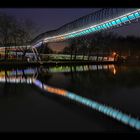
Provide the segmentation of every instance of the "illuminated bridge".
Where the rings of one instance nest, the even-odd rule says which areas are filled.
[[[139,20],[140,16],[140,9],[132,8],[105,8],[82,17],[74,21],[64,25],[59,28],[55,30],[46,32],[41,34],[34,39],[31,44],[32,47],[35,48],[41,46],[42,43],[55,42],[63,41],[66,40],[78,37],[83,36],[94,33],[102,31],[110,30],[116,28],[121,27],[121,26],[136,22]]]
[[[41,60],[40,55],[37,50],[36,48],[42,46],[42,44],[53,42],[60,42],[65,40],[69,40],[74,38],[78,38],[79,37],[84,36],[98,32],[110,30],[121,27],[121,26],[128,25],[132,23],[138,22],[140,17],[140,9],[134,8],[103,8],[105,9],[101,9],[90,14],[82,17],[72,22],[66,24],[55,30],[46,32],[39,35],[34,39],[31,42],[28,46],[14,46],[9,49],[13,51],[18,49],[19,47],[22,52],[22,49],[26,48],[26,47],[32,51],[35,58],[35,59],[40,61]],[[1,47],[0,51],[4,51],[5,49],[5,47]]]

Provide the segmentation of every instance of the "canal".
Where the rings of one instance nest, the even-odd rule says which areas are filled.
[[[133,128],[128,125],[114,119],[104,114],[97,110],[95,110],[80,103],[69,99],[64,96],[60,96],[67,91],[71,92],[83,98],[92,100],[120,111],[134,118],[140,119],[140,112],[139,108],[140,104],[140,66],[135,66],[123,65],[119,66],[115,65],[84,65],[82,66],[63,66],[31,68],[31,67],[22,69],[18,68],[18,69],[13,68],[11,69],[1,69],[0,72],[0,132],[11,131],[25,131],[36,132],[34,131],[53,132],[55,131],[60,132],[67,132],[71,131],[78,132],[84,131],[89,132],[137,132],[136,128]],[[47,88],[50,92],[40,89],[43,87],[39,83],[47,85]],[[53,88],[57,88],[57,91],[53,89]],[[62,88],[62,91],[58,90]]]

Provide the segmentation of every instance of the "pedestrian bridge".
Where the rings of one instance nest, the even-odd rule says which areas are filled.
[[[31,44],[32,47],[35,48],[41,46],[42,43],[55,42],[63,41],[66,40],[78,37],[83,36],[94,33],[102,31],[110,30],[116,28],[132,23],[136,22],[139,20],[140,16],[140,9],[132,8],[106,8],[92,13],[86,16],[84,16],[74,21],[64,25],[59,28],[55,30],[46,32],[41,34],[34,39]]]
[[[29,45],[23,46],[12,46],[8,48],[13,51],[17,50],[18,47],[21,52],[24,48],[27,49],[31,49],[32,52],[35,57],[35,59],[41,61],[40,55],[37,50],[37,47],[41,47],[42,45],[43,44],[53,42],[60,42],[65,40],[69,40],[75,38],[92,34],[103,31],[112,30],[112,29],[138,22],[140,17],[140,9],[132,8],[105,8],[92,13],[88,15],[82,17],[72,22],[66,24],[55,30],[46,32],[39,35],[34,39],[33,39]],[[1,47],[0,49],[1,53],[3,51],[5,51],[5,47]]]

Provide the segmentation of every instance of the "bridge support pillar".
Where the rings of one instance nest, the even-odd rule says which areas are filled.
[[[41,61],[40,55],[39,54],[36,48],[32,48],[32,51],[36,60],[37,61]]]

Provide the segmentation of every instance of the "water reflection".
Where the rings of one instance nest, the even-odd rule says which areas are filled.
[[[18,70],[3,70],[5,71],[1,70],[0,73],[0,82],[3,83],[18,83],[16,84],[20,83],[24,83],[31,84],[33,80],[33,79],[37,78],[35,76],[37,73],[36,69],[26,69],[20,70],[16,69]]]
[[[72,78],[78,83],[80,83],[76,81],[80,78],[81,85],[82,87],[82,83],[87,84],[88,88],[92,89],[91,85],[92,81],[89,80],[89,78],[93,78],[96,83],[95,88],[99,86],[100,88],[104,86],[99,84],[103,81],[105,84],[109,82],[107,81],[113,82],[110,79],[109,75],[111,74],[111,79],[115,74],[117,77],[117,74],[120,70],[117,66],[111,65],[87,65],[85,66],[74,66],[68,67],[70,66],[61,67],[63,66],[54,67],[50,67],[44,68],[46,67],[34,68],[29,68],[21,70],[19,69],[5,70],[1,70],[0,73],[0,82],[3,83],[17,83],[15,84],[22,83],[31,84],[35,85],[41,89],[42,90],[46,91],[46,93],[53,93],[53,94],[58,96],[59,95],[84,105],[89,107],[100,112],[117,120],[121,122],[139,130],[140,128],[140,121],[134,117],[122,112],[120,109],[118,110],[111,106],[100,102],[91,97],[78,92],[70,92],[67,90],[62,89],[57,87],[52,86],[51,87],[47,81],[46,77],[51,77],[56,74],[60,73],[61,74],[63,73],[66,77],[70,77]],[[86,72],[88,72],[89,73],[85,75],[89,77],[86,79],[86,77],[82,78],[82,76],[77,74],[81,73]],[[125,67],[121,67],[121,70],[122,74],[126,70]],[[101,82],[100,76],[104,78]],[[86,94],[88,94],[88,90],[86,90]],[[102,72],[106,72],[103,74],[102,76]],[[44,77],[45,79],[42,78]],[[109,76],[109,80],[108,79]]]
[[[57,73],[59,72],[64,73],[69,72],[67,73],[72,72],[77,72],[92,71],[107,70],[108,70],[113,73],[114,73],[115,67],[114,65],[85,65],[81,66],[63,66],[51,67],[47,70],[52,73],[58,72]]]
[[[114,65],[85,65],[81,66],[60,66],[52,67],[44,68],[46,67],[34,68],[20,69],[4,70],[0,70],[0,82],[3,83],[32,83],[33,80],[38,78],[40,74],[47,74],[48,75],[52,73],[72,73],[79,72],[92,71],[96,71],[105,70],[109,71],[114,74],[116,74],[116,70]]]

